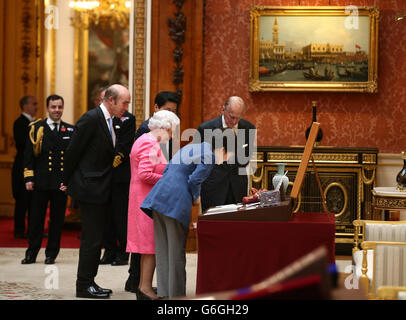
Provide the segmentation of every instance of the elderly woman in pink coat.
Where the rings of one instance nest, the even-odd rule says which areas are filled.
[[[137,292],[137,299],[156,299],[158,298],[152,287],[152,281],[155,269],[155,244],[153,220],[140,209],[140,205],[157,181],[161,178],[167,162],[161,149],[160,144],[166,144],[171,137],[172,133],[179,124],[179,118],[172,112],[165,110],[160,110],[151,117],[148,125],[150,132],[144,134],[135,141],[130,154],[131,176],[129,195],[128,217],[127,246],[127,252],[136,253],[141,254],[141,263],[140,280]]]

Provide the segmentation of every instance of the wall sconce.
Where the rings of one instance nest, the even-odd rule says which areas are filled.
[[[395,16],[395,21],[397,21],[401,20],[406,17],[406,14],[404,13],[400,13]]]

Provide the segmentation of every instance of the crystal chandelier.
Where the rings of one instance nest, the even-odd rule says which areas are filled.
[[[129,23],[130,15],[131,1],[121,0],[101,0],[97,1],[87,0],[73,0],[68,4],[75,12],[74,16],[70,18],[74,27],[87,29],[91,25],[99,25],[103,28],[108,27],[112,29],[121,28],[129,28]]]

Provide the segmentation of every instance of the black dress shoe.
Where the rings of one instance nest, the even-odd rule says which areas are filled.
[[[149,296],[143,292],[138,288],[137,293],[136,291],[137,300],[158,300],[154,298]]]
[[[36,262],[36,257],[28,255],[21,261],[21,264],[31,264]]]
[[[55,258],[50,257],[46,257],[45,262],[45,264],[54,264],[55,262]]]
[[[98,291],[96,287],[92,285],[84,289],[77,289],[76,292],[76,297],[78,298],[82,298],[101,299],[107,299],[111,296],[109,295],[111,294]]]
[[[124,260],[119,258],[116,258],[111,264],[112,266],[127,265],[128,265],[128,260]]]
[[[99,264],[103,265],[106,264],[110,264],[114,261],[114,257],[111,257],[104,255],[100,261]]]
[[[114,292],[110,289],[102,288],[99,286],[94,282],[93,281],[93,285],[99,292],[104,293],[112,294]]]
[[[128,278],[125,284],[125,291],[135,293],[137,293],[139,283],[140,282],[135,280]]]

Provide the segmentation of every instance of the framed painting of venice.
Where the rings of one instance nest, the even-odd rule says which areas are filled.
[[[270,91],[329,91],[366,92],[370,93],[377,92],[378,32],[379,9],[375,7],[358,7],[354,6],[340,7],[278,7],[252,6],[250,12],[251,21],[250,68],[249,91],[253,92]]]

